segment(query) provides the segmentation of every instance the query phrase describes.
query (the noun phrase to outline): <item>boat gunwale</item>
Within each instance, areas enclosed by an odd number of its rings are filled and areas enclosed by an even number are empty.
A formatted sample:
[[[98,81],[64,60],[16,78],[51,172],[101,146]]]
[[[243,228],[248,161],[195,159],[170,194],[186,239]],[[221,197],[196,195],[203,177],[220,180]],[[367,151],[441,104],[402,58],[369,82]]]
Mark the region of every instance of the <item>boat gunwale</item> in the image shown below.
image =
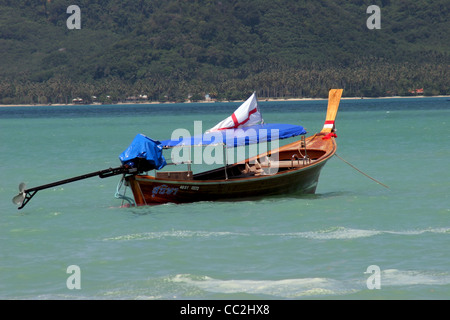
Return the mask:
[[[250,176],[239,178],[225,179],[203,180],[194,180],[172,179],[161,179],[154,176],[146,175],[134,175],[135,180],[139,182],[159,183],[170,184],[200,185],[225,184],[240,183],[249,182],[253,180],[264,180],[277,178],[282,176],[289,175],[308,170],[317,166],[329,160],[335,153],[337,149],[337,144],[332,137],[332,146],[331,151],[325,153],[325,154],[322,158],[317,160],[313,163],[297,168],[293,168],[281,171],[274,174],[254,176]],[[279,148],[278,150],[283,151],[280,149],[289,149],[289,145],[297,143],[297,141]],[[228,166],[234,166],[239,165],[239,163],[235,163]],[[221,167],[216,170],[224,169],[224,167]],[[246,159],[242,164],[249,160],[251,159]],[[264,155],[264,154],[256,156],[258,157]],[[310,137],[313,138],[314,136]]]

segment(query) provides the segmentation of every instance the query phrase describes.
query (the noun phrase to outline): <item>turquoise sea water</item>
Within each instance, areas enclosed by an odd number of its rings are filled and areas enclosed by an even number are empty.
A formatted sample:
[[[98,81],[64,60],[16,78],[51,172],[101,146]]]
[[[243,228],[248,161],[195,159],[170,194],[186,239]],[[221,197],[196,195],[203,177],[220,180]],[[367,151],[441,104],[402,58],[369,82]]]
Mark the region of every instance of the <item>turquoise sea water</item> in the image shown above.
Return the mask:
[[[0,107],[0,154],[2,166],[0,184],[0,299],[358,299],[450,299],[450,128],[450,102],[445,98],[412,98],[407,99],[382,99],[342,100],[337,118],[338,154],[369,175],[387,185],[387,189],[362,175],[336,157],[332,158],[323,169],[316,194],[307,196],[291,195],[236,202],[206,202],[178,205],[170,204],[151,207],[121,208],[122,201],[114,198],[119,176],[106,179],[92,178],[38,192],[26,207],[19,211],[11,200],[17,193],[19,182],[25,182],[30,187],[120,165],[118,157],[138,132],[159,140],[168,139],[175,128],[193,129],[193,121],[202,120],[205,130],[226,117],[237,107],[237,103],[87,106]],[[326,101],[261,102],[261,111],[266,122],[302,124],[311,134],[320,131],[325,119]],[[74,275],[80,276],[71,282],[81,284],[81,289],[68,289],[67,280]],[[79,273],[66,272],[71,264],[79,267]],[[368,266],[376,266],[380,272],[367,273]],[[370,289],[370,284],[380,284],[379,288]]]

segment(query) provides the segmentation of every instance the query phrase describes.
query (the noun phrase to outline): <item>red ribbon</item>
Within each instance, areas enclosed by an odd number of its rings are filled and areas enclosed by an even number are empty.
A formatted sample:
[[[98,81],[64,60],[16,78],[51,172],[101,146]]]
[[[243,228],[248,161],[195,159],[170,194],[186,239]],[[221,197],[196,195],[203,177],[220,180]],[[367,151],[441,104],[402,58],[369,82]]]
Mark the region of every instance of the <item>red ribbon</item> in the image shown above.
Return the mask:
[[[322,138],[323,140],[330,139],[332,137],[337,138],[337,137],[336,133],[332,132],[329,133],[323,137]]]

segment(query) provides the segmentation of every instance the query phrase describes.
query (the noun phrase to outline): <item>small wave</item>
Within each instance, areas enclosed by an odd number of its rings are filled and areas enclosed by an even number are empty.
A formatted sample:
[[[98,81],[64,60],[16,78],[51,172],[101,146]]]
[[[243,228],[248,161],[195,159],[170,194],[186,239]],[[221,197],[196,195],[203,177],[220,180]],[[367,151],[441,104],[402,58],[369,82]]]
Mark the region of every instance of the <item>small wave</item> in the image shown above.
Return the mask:
[[[106,238],[102,239],[105,241],[112,241],[143,240],[161,239],[168,238],[188,238],[199,237],[203,238],[236,235],[240,235],[232,232],[214,232],[204,231],[176,230],[172,231],[153,232],[143,233],[139,233]]]
[[[342,227],[335,227],[327,229],[317,231],[297,232],[293,233],[271,234],[266,234],[273,236],[281,236],[295,238],[302,238],[320,240],[340,240],[361,238],[370,237],[383,234],[410,235],[417,235],[427,233],[436,233],[441,234],[450,233],[450,228],[435,228],[420,230],[391,231],[359,229],[348,228]]]
[[[393,286],[426,285],[450,285],[450,275],[447,273],[432,271],[409,271],[394,269],[385,269],[387,270],[382,270],[380,278],[381,280],[381,285]]]
[[[382,231],[367,230],[355,229],[351,229],[342,227],[333,228],[324,230],[303,232],[291,233],[279,234],[280,236],[296,238],[301,238],[321,240],[346,239],[352,239],[357,238],[368,237],[380,234]]]
[[[355,239],[375,236],[383,234],[404,235],[418,235],[428,233],[446,234],[450,232],[450,228],[434,228],[419,230],[391,231],[387,230],[377,230],[357,229],[342,227],[334,227],[322,230],[287,233],[241,233],[222,231],[202,231],[178,230],[155,232],[150,232],[116,236],[102,239],[105,241],[119,241],[142,240],[146,240],[170,238],[202,238],[215,237],[238,236],[269,236],[293,238],[301,238],[317,240],[340,240]]]
[[[403,235],[417,235],[427,233],[434,233],[441,234],[450,233],[450,228],[428,228],[430,229],[416,230],[396,231],[383,231],[386,233],[396,234]]]
[[[209,292],[227,294],[243,293],[257,295],[266,295],[289,299],[308,296],[337,295],[347,294],[355,292],[357,290],[348,287],[340,281],[326,278],[309,278],[274,280],[222,280],[211,278],[207,276],[202,277],[182,274],[169,279],[173,282],[182,283],[193,286],[205,291]]]
[[[297,278],[277,280],[224,280],[216,279],[206,276],[197,276],[189,274],[179,274],[168,279],[169,282],[182,284],[211,293],[230,294],[244,294],[271,296],[277,298],[290,299],[314,297],[351,295],[363,291],[371,291],[367,285],[368,275],[362,273],[360,278],[341,280],[320,277],[314,278]],[[381,270],[380,281],[380,290],[389,287],[400,287],[416,285],[437,286],[450,285],[450,273],[430,271],[409,271],[393,269]]]

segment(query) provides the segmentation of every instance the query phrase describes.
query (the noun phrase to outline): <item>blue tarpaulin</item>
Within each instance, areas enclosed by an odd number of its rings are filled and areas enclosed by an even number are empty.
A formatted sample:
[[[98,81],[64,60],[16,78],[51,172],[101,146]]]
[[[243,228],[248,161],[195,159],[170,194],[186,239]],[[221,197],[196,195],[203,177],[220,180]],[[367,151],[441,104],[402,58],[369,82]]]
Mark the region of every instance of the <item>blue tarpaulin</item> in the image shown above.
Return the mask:
[[[177,140],[171,140],[157,141],[149,138],[142,134],[138,134],[134,139],[131,144],[119,157],[122,163],[134,167],[138,167],[143,171],[147,171],[155,169],[160,170],[167,164],[165,159],[162,154],[163,148],[171,148],[179,146],[202,146],[223,144],[228,148],[258,143],[269,142],[274,140],[283,139],[305,134],[307,133],[302,126],[285,124],[262,124],[242,128],[222,130],[210,132],[196,136],[181,137]]]
[[[164,140],[160,142],[164,148],[171,148],[177,146],[201,146],[223,144],[229,147],[235,147],[264,142],[268,142],[279,139],[284,139],[300,135],[303,135],[307,133],[302,126],[286,124],[261,124],[235,129],[231,129],[208,132],[202,135],[185,137],[181,137],[177,140]]]
[[[120,161],[124,164],[135,167],[139,164],[140,168],[144,171],[155,169],[160,170],[166,165],[166,161],[163,155],[162,156],[163,147],[160,142],[151,139],[142,134],[138,134],[134,139],[131,144],[119,157]]]

